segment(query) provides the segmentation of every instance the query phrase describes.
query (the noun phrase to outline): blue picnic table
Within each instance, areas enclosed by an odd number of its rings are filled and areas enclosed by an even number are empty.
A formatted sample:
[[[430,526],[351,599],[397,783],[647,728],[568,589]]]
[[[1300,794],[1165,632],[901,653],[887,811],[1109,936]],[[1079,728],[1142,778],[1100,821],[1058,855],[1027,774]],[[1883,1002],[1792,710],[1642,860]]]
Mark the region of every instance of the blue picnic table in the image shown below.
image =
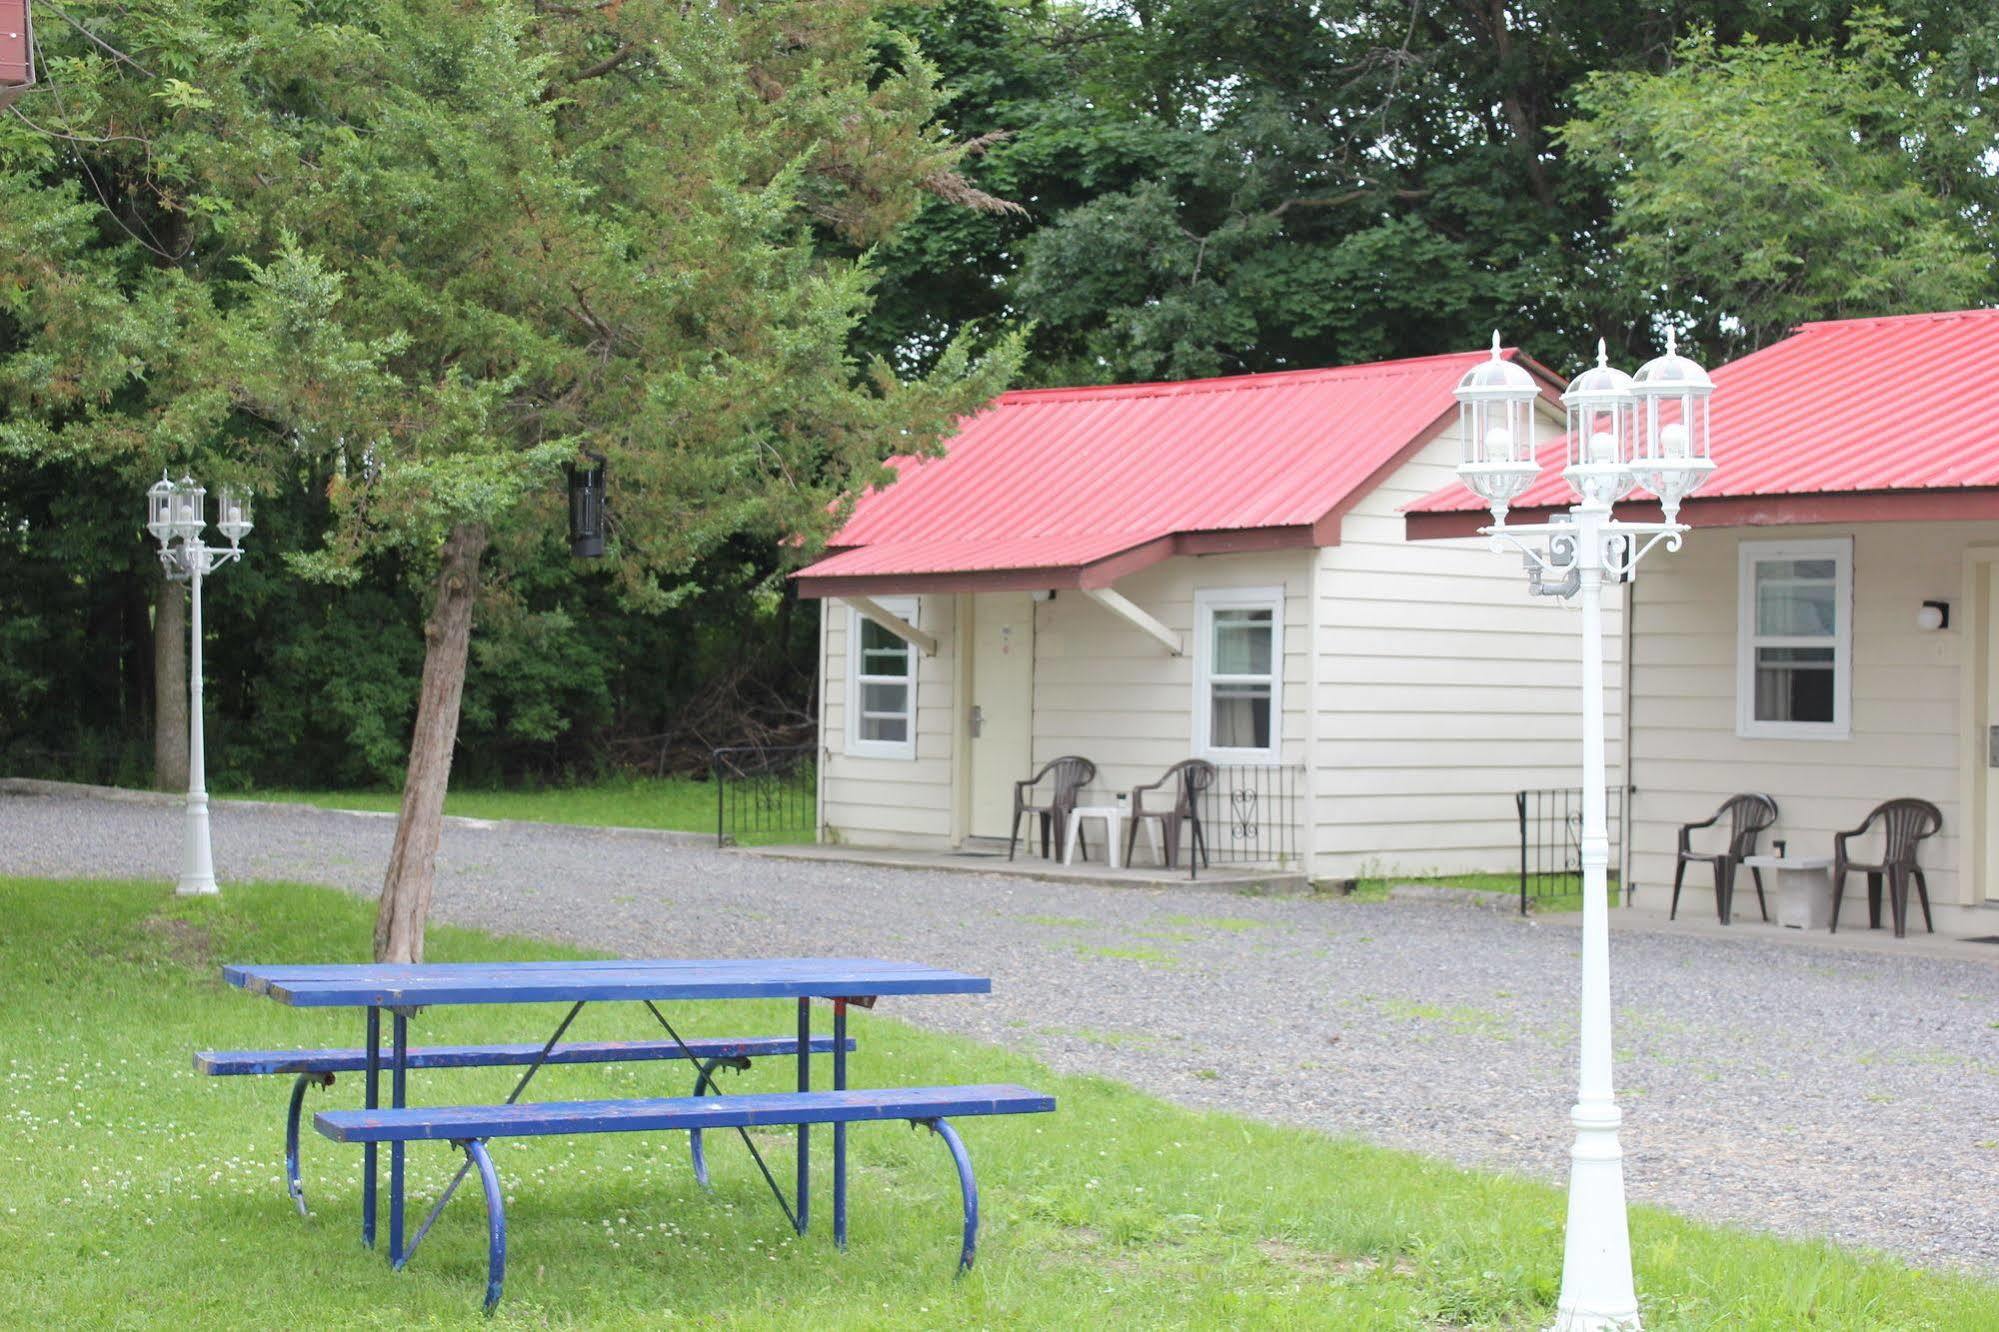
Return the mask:
[[[299,1073],[287,1143],[292,1195],[299,1200],[296,1136],[300,1097],[312,1077],[330,1084],[333,1070],[359,1069],[364,1075],[362,1110],[320,1112],[314,1123],[326,1136],[364,1147],[361,1241],[372,1248],[376,1239],[378,1144],[388,1143],[388,1259],[401,1268],[460,1182],[476,1167],[487,1190],[494,1249],[487,1307],[497,1300],[504,1263],[504,1224],[484,1138],[529,1133],[686,1128],[693,1140],[697,1178],[707,1183],[698,1136],[702,1128],[736,1128],[798,1233],[808,1224],[810,1124],[832,1125],[834,1239],[845,1245],[848,1123],[904,1117],[937,1130],[951,1148],[965,1192],[966,1230],[961,1268],[970,1265],[976,1225],[976,1191],[963,1148],[943,1116],[1052,1110],[1053,1099],[1012,1087],[897,1089],[894,1093],[850,1092],[847,1085],[848,1007],[872,1007],[879,996],[988,993],[989,978],[917,964],[858,958],[753,959],[226,966],[227,983],[293,1007],[364,1009],[364,1039],[359,1051],[201,1052],[195,1065],[208,1073]],[[726,1105],[691,1098],[523,1104],[520,1095],[544,1065],[636,1058],[686,1058],[701,1069],[695,1096],[711,1087],[714,1066],[781,1050],[795,1059],[799,1096],[730,1097]],[[541,1046],[411,1047],[411,1021],[429,1006],[564,1003],[570,1007]],[[796,1041],[784,1050],[780,1038],[686,1042],[660,1006],[679,1000],[795,999],[797,1007]],[[526,1068],[502,1106],[409,1108],[410,1071],[504,1064]],[[445,1140],[466,1150],[467,1160],[407,1247],[404,1243],[404,1155],[406,1141]],[[586,1003],[636,1002],[669,1040],[561,1045],[563,1036]],[[774,1122],[796,1126],[795,1205],[789,1204],[745,1129]],[[811,1056],[816,1050],[832,1056],[832,1092],[811,1092]],[[831,1002],[831,1041],[813,1037],[812,1003],[815,998]],[[392,1022],[385,1052],[381,1028],[385,1010]],[[388,1073],[388,1106],[382,1107],[382,1073]]]

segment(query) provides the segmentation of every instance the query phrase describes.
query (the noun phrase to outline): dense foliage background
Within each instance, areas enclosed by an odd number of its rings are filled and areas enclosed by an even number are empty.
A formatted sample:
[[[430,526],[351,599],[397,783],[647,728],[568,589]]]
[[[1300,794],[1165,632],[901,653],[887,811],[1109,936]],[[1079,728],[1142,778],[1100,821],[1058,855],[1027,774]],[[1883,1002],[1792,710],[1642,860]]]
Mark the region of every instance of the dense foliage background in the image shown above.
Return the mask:
[[[1715,361],[1752,349],[1801,320],[1994,302],[1993,84],[1999,73],[1999,12],[1922,0],[1874,6],[1785,1],[1642,4],[1225,0],[942,0],[880,7],[886,33],[877,56],[884,75],[920,52],[950,90],[936,129],[983,150],[963,167],[969,185],[1019,206],[992,212],[939,196],[876,245],[824,228],[825,252],[867,257],[878,280],[852,350],[921,374],[968,328],[1030,328],[1027,383],[1079,383],[1231,373],[1457,350],[1482,344],[1495,325],[1561,370],[1601,335],[1631,361],[1671,322]],[[551,531],[482,602],[460,733],[459,776],[473,782],[586,777],[612,768],[688,769],[708,746],[794,732],[810,718],[816,609],[783,593],[781,571],[803,553],[746,531],[694,565],[677,604],[637,610]],[[150,772],[152,551],[140,525],[139,478],[106,458],[36,456],[7,446],[0,403],[0,771],[144,782]],[[300,583],[277,558],[325,529],[323,489],[266,496],[249,559],[208,584],[211,782],[393,783],[402,768],[422,655],[421,581],[387,554],[351,586]],[[0,356],[18,334],[0,293]]]

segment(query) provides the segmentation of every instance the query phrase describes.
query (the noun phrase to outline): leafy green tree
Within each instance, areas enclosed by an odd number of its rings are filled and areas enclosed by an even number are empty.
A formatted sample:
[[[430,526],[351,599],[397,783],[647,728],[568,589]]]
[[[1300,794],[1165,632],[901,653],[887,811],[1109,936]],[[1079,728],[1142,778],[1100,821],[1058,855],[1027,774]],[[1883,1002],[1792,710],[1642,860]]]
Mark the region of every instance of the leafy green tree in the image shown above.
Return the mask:
[[[939,98],[929,67],[860,0],[755,0],[699,6],[637,0],[599,7],[409,0],[183,3],[68,11],[78,24],[43,27],[47,85],[0,128],[0,288],[7,303],[4,446],[19,456],[108,458],[145,452],[199,461],[211,478],[324,487],[326,544],[292,554],[295,573],[352,582],[372,560],[397,558],[429,586],[423,667],[399,824],[376,929],[379,958],[418,959],[479,597],[489,577],[533,558],[559,520],[561,469],[587,450],[607,456],[613,479],[613,565],[626,604],[661,609],[690,594],[683,571],[735,533],[817,533],[887,453],[925,447],[1005,380],[1011,348],[977,360],[961,340],[919,381],[856,366],[846,341],[871,300],[867,262],[828,255],[827,237],[865,246],[908,220],[927,190],[980,202],[954,169],[963,149],[926,128]]]
[[[1755,348],[1803,320],[1955,308],[1998,298],[1989,229],[1999,190],[1987,158],[1999,136],[1988,113],[1943,88],[1931,63],[1912,54],[1899,22],[1866,11],[1850,23],[1847,41],[1718,44],[1712,33],[1696,33],[1680,42],[1671,68],[1661,73],[1603,73],[1586,80],[1577,98],[1581,115],[1558,132],[1570,154],[1610,178],[1619,258],[1637,295],[1727,357]]]
[[[1628,357],[1654,350],[1659,274],[1635,272],[1611,225],[1622,170],[1574,152],[1558,129],[1582,116],[1576,98],[1593,75],[1633,81],[1674,76],[1677,44],[1691,32],[1711,32],[1718,50],[1747,43],[1810,47],[1844,70],[1852,60],[1883,80],[1878,94],[1933,118],[1904,146],[1926,160],[1915,174],[1928,192],[1961,204],[1961,225],[1982,236],[1991,223],[1990,170],[1959,153],[1985,131],[1968,121],[1954,141],[1945,123],[1953,110],[1989,101],[1999,16],[1937,0],[1899,0],[1889,17],[1854,23],[1856,6],[1819,0],[1730,0],[1612,5],[1576,0],[1380,4],[1379,0],[1126,0],[1119,4],[949,0],[909,20],[955,94],[947,120],[1009,134],[966,168],[977,184],[1026,208],[1023,216],[971,217],[928,208],[885,254],[887,284],[864,345],[899,348],[919,365],[965,314],[1031,316],[1036,326],[1026,378],[1039,382],[1083,382],[1275,369],[1477,346],[1499,325],[1559,366],[1604,335]],[[1901,53],[1869,65],[1859,46],[1891,32]],[[1764,193],[1758,215],[1792,208]],[[1874,308],[1862,289],[1846,309]]]

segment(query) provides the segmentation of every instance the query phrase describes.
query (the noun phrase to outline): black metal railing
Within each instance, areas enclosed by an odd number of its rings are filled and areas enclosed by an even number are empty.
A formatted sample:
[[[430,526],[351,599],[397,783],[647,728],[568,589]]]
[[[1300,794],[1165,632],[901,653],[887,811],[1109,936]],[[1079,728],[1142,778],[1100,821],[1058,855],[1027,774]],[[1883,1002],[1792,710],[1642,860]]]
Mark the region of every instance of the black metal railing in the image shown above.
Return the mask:
[[[1582,894],[1581,832],[1582,824],[1582,792],[1580,788],[1527,789],[1514,793],[1519,834],[1519,913],[1528,914],[1532,902]],[[1614,885],[1623,825],[1623,790],[1615,787],[1608,792],[1607,813],[1610,877]]]
[[[715,749],[710,756],[716,800],[716,832],[718,845],[814,840],[817,833],[817,777],[816,746],[810,744],[774,747],[744,746]]]
[[[1304,773],[1302,765],[1223,764],[1217,764],[1217,780],[1201,797],[1201,825],[1209,863],[1283,865],[1297,862],[1302,841]]]

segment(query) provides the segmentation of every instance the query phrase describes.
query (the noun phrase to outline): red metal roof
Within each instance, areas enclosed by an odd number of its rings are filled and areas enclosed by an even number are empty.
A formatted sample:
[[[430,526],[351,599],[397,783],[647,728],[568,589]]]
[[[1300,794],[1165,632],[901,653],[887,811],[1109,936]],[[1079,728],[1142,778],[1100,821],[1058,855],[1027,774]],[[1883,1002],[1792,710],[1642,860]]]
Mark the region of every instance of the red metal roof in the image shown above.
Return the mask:
[[[897,460],[898,480],[861,498],[824,559],[796,575],[805,596],[894,590],[898,586],[948,590],[951,576],[985,575],[964,586],[1003,586],[993,575],[1017,571],[1019,586],[1099,586],[1146,563],[1180,552],[1332,543],[1339,515],[1455,410],[1451,389],[1480,351],[1335,368],[1180,382],[1007,392],[966,420],[941,457]]]
[[[1999,359],[1999,310],[1972,310],[1808,323],[1788,337],[1712,371],[1711,442],[1716,471],[1682,510],[1683,520],[1695,525],[1836,521],[1840,519],[1999,516]],[[1459,536],[1477,525],[1421,516],[1485,513],[1477,498],[1455,484],[1408,506],[1411,536]],[[1560,476],[1563,448],[1559,442],[1543,455],[1544,475],[1513,507],[1524,511],[1566,506],[1573,498]]]

